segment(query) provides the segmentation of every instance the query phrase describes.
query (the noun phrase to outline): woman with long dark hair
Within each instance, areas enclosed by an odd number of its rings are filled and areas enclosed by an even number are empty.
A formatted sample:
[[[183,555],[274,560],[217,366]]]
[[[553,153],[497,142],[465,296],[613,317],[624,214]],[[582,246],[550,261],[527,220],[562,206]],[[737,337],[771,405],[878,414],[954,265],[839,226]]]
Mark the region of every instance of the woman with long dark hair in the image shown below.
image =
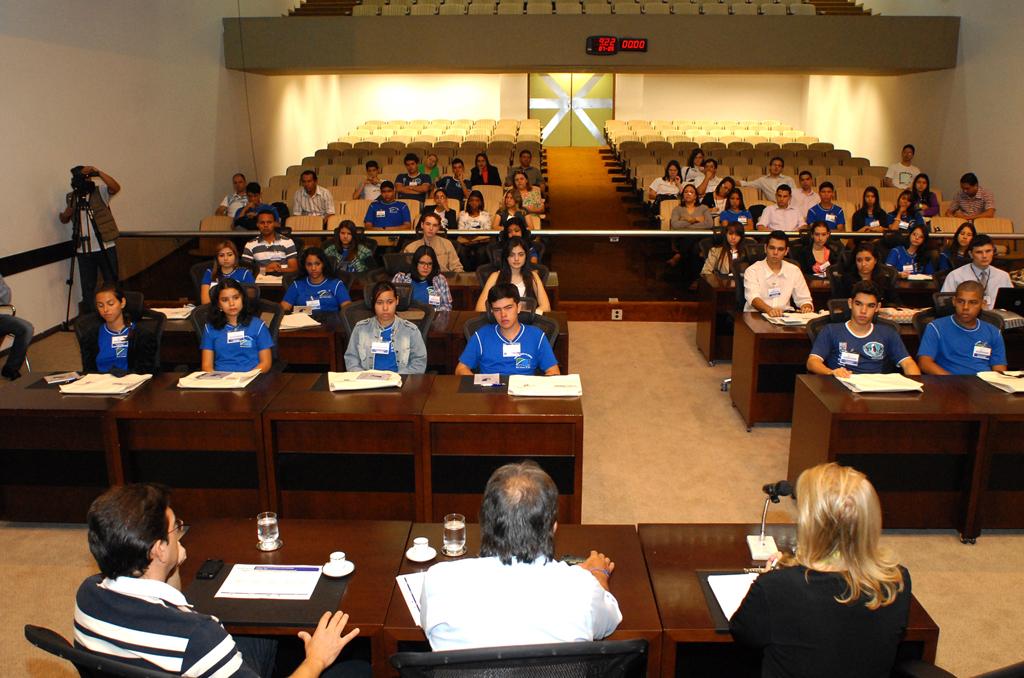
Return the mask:
[[[530,262],[528,256],[529,245],[521,238],[509,238],[503,250],[501,269],[493,273],[489,276],[477,301],[476,310],[481,311],[487,311],[486,301],[488,292],[497,283],[509,283],[515,285],[519,290],[522,298],[530,297],[537,302],[536,310],[546,312],[551,310],[550,302],[543,284],[537,271]]]
[[[976,228],[972,222],[966,221],[958,227],[948,245],[943,252],[950,267],[954,269],[972,262],[970,250],[973,239],[977,236],[977,232]]]
[[[332,262],[336,271],[342,271],[352,273],[359,273],[367,271],[372,267],[373,259],[372,251],[367,247],[359,242],[359,238],[355,223],[350,220],[342,220],[334,230],[334,241],[326,247],[325,254]]]
[[[850,297],[854,285],[861,280],[873,282],[878,289],[881,296],[879,301],[884,305],[891,305],[895,303],[895,292],[893,282],[895,274],[880,261],[880,255],[877,242],[869,242],[861,241],[856,246],[853,257],[853,265],[844,271],[835,270],[831,274],[831,297],[839,299]]]
[[[432,247],[426,245],[422,245],[414,251],[412,261],[412,273],[400,272],[393,277],[392,282],[396,284],[407,284],[411,286],[412,300],[431,305],[440,311],[448,311],[452,309],[452,297],[446,278],[441,272],[437,257]]]
[[[239,253],[236,245],[231,240],[225,240],[218,243],[216,247],[216,256],[212,268],[205,271],[201,281],[200,294],[200,301],[204,304],[210,303],[210,290],[214,288],[222,278],[228,277],[243,283],[255,284],[255,280],[251,270],[247,267],[239,265]]]
[[[263,374],[271,370],[273,341],[269,329],[258,316],[252,314],[246,291],[240,283],[231,279],[225,279],[217,287],[210,305],[208,319],[200,345],[202,371],[248,372],[258,367]]]
[[[158,343],[156,334],[144,325],[136,322],[126,310],[126,298],[123,291],[111,282],[98,288],[94,296],[96,315],[88,315],[77,321],[85,325],[79,331],[80,348],[83,370],[90,373],[139,374],[145,373],[154,374],[159,369]]]
[[[882,207],[878,189],[873,186],[869,186],[864,189],[862,196],[861,207],[853,214],[853,231],[882,232],[889,227],[889,216]]]
[[[917,210],[923,217],[928,218],[935,216],[939,214],[940,206],[937,196],[930,188],[930,179],[928,175],[924,173],[920,173],[915,178],[912,185],[911,200]]]

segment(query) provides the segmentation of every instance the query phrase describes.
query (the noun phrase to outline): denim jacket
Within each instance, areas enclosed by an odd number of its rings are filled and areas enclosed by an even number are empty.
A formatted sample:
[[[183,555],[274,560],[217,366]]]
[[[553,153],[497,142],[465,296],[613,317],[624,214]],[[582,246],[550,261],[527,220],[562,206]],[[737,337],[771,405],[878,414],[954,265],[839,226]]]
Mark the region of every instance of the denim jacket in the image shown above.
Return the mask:
[[[420,330],[414,323],[396,316],[393,326],[392,341],[400,374],[421,374],[425,372],[427,363],[427,352]],[[373,369],[374,355],[371,350],[373,342],[380,340],[382,329],[375,316],[358,322],[353,329],[345,355],[346,371],[357,371]]]

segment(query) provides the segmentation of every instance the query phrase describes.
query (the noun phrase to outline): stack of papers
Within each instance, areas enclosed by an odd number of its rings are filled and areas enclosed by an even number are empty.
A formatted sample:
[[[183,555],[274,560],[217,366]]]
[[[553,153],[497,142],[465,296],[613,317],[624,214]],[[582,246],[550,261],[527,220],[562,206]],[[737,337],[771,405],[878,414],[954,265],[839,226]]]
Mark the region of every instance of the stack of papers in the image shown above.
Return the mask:
[[[409,610],[410,614],[418,628],[421,627],[421,615],[420,598],[422,593],[423,583],[425,576],[425,572],[411,573],[413,574],[400,575],[396,577],[397,583]]]
[[[510,375],[508,385],[508,394],[518,396],[582,396],[582,386],[578,373],[568,375],[542,376]]]
[[[280,285],[283,281],[283,276],[276,274],[269,274],[260,272],[256,277],[254,281],[258,284],[273,285]]]
[[[402,379],[400,375],[394,372],[375,370],[356,372],[328,372],[328,382],[330,391],[345,391],[396,387],[401,389]]]
[[[914,315],[924,309],[901,307],[883,307],[878,312],[879,317],[901,324],[908,324],[912,323]]]
[[[183,320],[189,318],[195,307],[191,304],[181,307],[168,307],[170,308],[155,307],[150,310],[161,313],[168,319]]]
[[[933,276],[929,274],[911,274],[906,278],[911,281],[929,281],[933,279]]]
[[[294,330],[320,327],[320,323],[309,315],[305,313],[293,313],[283,316],[280,326],[280,330]]]
[[[203,389],[233,389],[244,388],[258,377],[261,373],[258,367],[248,372],[208,372],[198,371],[181,378],[178,383],[178,388]]]
[[[976,374],[979,378],[993,386],[1008,393],[1014,394],[1024,392],[1024,371],[1008,371],[1001,373],[990,371],[986,371]]]
[[[88,374],[80,379],[70,383],[63,384],[59,387],[62,394],[94,395],[124,395],[134,390],[150,379],[153,375],[147,374],[130,374],[119,377],[109,374]]]
[[[852,391],[858,393],[886,393],[915,391],[919,392],[923,391],[923,384],[908,378],[899,373],[891,373],[887,374],[855,374],[848,378],[837,378],[840,382]]]
[[[742,602],[753,583],[759,575],[755,573],[737,573],[739,574],[709,575],[707,581],[725,617],[730,620]]]
[[[766,313],[762,313],[763,318],[773,324],[788,326],[803,326],[814,319],[828,315],[828,311],[823,311],[815,313],[786,312],[780,317],[773,317]]]
[[[214,598],[223,598],[298,600],[310,600],[320,578],[322,568],[318,566],[296,565],[268,565],[234,564]]]

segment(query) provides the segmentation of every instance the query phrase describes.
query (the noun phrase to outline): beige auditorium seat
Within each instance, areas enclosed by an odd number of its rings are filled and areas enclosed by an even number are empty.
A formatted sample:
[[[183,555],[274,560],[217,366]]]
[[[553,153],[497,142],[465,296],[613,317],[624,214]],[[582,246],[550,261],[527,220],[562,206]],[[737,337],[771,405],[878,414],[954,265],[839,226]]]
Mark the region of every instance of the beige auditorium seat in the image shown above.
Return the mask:
[[[439,5],[431,3],[424,3],[420,2],[415,5],[411,6],[409,12],[410,16],[432,16],[437,14]]]
[[[672,4],[672,10],[675,15],[687,15],[692,16],[700,14],[700,8],[698,5],[688,2],[676,2]]]
[[[285,225],[294,231],[316,231],[324,229],[324,221],[323,217],[312,215],[296,215],[288,217]]]
[[[286,177],[281,175],[272,177],[264,188],[262,194],[264,202],[271,203],[283,200],[286,192],[293,183]]]
[[[371,200],[350,200],[345,203],[342,216],[355,222],[357,226],[362,226],[368,209],[372,202]]]
[[[563,15],[577,15],[582,14],[583,10],[581,3],[577,0],[557,0],[555,4],[555,13]]]
[[[381,7],[373,5],[361,4],[363,5],[357,5],[352,8],[352,16],[377,16]]]
[[[232,232],[233,220],[231,216],[211,215],[202,219],[199,225],[199,231],[204,232]],[[189,254],[194,256],[213,257],[217,254],[216,250],[217,240],[214,238],[200,238],[198,241],[198,247],[190,251]]]
[[[408,6],[400,4],[393,4],[386,5],[381,8],[380,16],[385,17],[406,16],[409,10]]]
[[[786,5],[771,3],[769,4],[762,4],[760,7],[760,14],[767,16],[777,16],[781,15],[784,16],[788,14]]]
[[[531,15],[548,15],[552,14],[552,6],[550,2],[528,2],[526,6],[526,14]]]
[[[613,6],[613,12],[616,14],[622,14],[637,15],[642,13],[642,6],[633,0],[617,0]]]
[[[584,4],[584,13],[590,15],[610,15],[612,11],[611,5],[605,0],[586,0]]]
[[[733,3],[731,7],[731,13],[734,15],[758,15],[758,5],[747,2],[743,3]]]
[[[680,200],[670,199],[662,200],[659,206],[660,228],[663,230],[670,230],[670,219],[673,209],[680,204]]]
[[[474,2],[468,6],[468,15],[491,15],[495,14],[495,4],[492,2]]]
[[[497,15],[519,15],[523,14],[523,3],[519,0],[501,0],[497,6]]]
[[[715,2],[706,2],[701,5],[701,12],[705,15],[729,15],[729,6]]]
[[[815,16],[816,12],[816,9],[814,5],[809,3],[794,3],[789,5],[789,11],[791,15]]]
[[[931,227],[934,231],[938,231],[951,233],[955,233],[956,229],[966,220],[957,217],[935,216],[930,218],[930,223]]]

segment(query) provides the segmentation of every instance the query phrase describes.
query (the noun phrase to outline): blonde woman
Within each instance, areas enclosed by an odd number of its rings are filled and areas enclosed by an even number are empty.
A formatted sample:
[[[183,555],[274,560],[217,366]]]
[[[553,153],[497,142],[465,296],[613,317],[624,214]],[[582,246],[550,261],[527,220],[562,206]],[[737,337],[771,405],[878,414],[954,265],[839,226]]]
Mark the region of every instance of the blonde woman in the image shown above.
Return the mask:
[[[868,479],[857,470],[830,462],[804,471],[797,481],[797,549],[795,555],[769,561],[780,567],[757,578],[729,625],[736,641],[763,650],[762,676],[889,677],[907,621],[911,596],[910,575],[879,542],[882,529],[879,498]]]

